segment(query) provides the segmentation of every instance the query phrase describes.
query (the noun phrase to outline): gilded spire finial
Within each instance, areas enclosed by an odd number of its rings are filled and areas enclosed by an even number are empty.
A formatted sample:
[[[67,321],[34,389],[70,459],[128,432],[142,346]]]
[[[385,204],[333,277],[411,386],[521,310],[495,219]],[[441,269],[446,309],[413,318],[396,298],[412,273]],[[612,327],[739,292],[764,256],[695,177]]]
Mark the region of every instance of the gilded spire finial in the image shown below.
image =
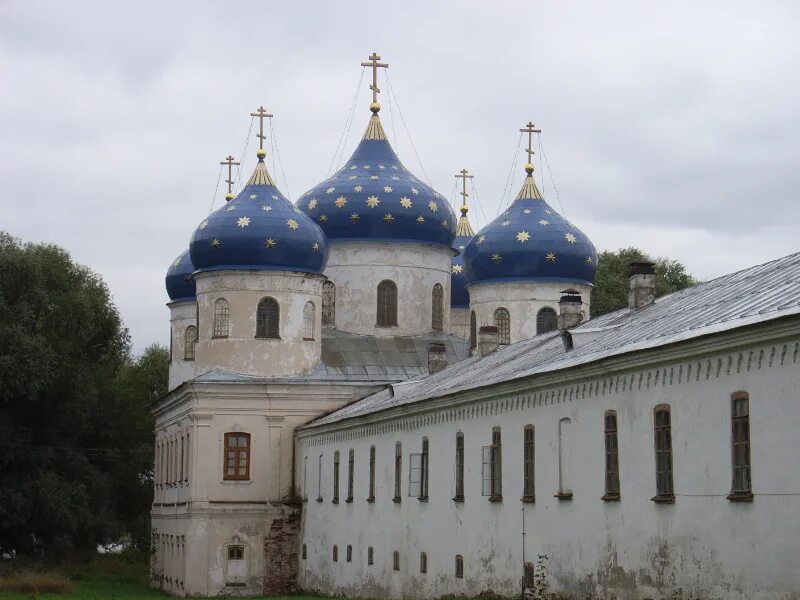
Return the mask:
[[[265,108],[260,105],[256,112],[251,112],[249,116],[258,117],[259,119],[259,132],[257,136],[259,140],[259,148],[257,152],[257,156],[261,161],[267,155],[263,145],[266,138],[264,131],[264,118],[273,118],[273,114],[267,113]]]
[[[466,189],[466,185],[467,179],[471,179],[475,176],[468,174],[468,169],[463,169],[454,177],[462,179],[462,191],[458,193],[462,196],[462,204],[460,208],[462,215],[466,216],[467,212],[468,212],[467,199],[469,195]]]
[[[532,147],[533,133],[541,133],[541,129],[536,128],[530,120],[524,129],[520,129],[520,132],[528,132],[528,146],[526,151],[528,156],[528,161],[525,166],[525,170],[528,175],[531,176],[534,170],[532,157],[534,153]]]
[[[234,196],[232,190],[234,182],[232,176],[232,170],[233,166],[237,166],[241,163],[236,161],[233,156],[229,155],[224,161],[220,162],[221,165],[228,165],[228,178],[225,180],[228,185],[228,189],[227,193],[225,197],[227,202],[228,201],[232,200]]]
[[[368,62],[362,62],[361,66],[372,68],[373,79],[370,88],[373,94],[370,109],[376,116],[381,107],[377,99],[377,95],[380,91],[377,79],[377,68],[388,68],[388,64],[379,62],[381,58],[375,51],[368,58]]]

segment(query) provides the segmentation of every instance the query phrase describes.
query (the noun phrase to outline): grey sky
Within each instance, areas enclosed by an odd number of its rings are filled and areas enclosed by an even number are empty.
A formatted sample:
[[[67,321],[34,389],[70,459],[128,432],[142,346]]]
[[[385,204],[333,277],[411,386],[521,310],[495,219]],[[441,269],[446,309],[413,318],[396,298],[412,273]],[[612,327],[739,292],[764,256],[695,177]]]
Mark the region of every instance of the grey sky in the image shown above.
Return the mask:
[[[262,103],[275,114],[274,125],[286,178],[273,170],[281,188],[293,199],[327,176],[361,73],[360,62],[375,49],[390,64],[389,79],[432,186],[452,198],[455,172],[465,166],[473,172],[480,205],[469,213],[476,228],[496,216],[519,138],[518,129],[531,119],[543,129],[542,140],[553,178],[536,162],[548,201],[590,236],[599,250],[631,245],[681,260],[696,277],[708,278],[798,250],[800,88],[800,4],[793,2],[501,2],[185,2],[0,1],[0,175],[5,187],[0,207],[0,227],[25,240],[56,242],[105,277],[139,350],[152,341],[168,341],[168,318],[163,278],[169,262],[187,246],[192,232],[211,206],[221,160],[231,152],[239,159],[250,124],[249,113]],[[383,93],[383,122],[407,168],[423,176],[398,111]],[[368,119],[368,78],[365,74],[344,158],[350,155]],[[519,153],[512,187],[515,194],[523,176],[524,153]],[[255,163],[253,139],[242,168],[247,176]]]

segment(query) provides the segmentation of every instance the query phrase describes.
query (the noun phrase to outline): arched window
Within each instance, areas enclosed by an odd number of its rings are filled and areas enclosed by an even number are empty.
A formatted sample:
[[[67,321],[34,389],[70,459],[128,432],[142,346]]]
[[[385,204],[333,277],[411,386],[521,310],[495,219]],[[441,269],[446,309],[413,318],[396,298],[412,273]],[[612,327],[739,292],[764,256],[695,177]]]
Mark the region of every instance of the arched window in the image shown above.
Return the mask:
[[[435,331],[441,331],[443,327],[444,308],[443,303],[443,288],[441,284],[437,283],[432,287],[432,329]]]
[[[556,330],[558,327],[558,318],[556,313],[551,307],[544,307],[538,312],[537,317],[536,328],[537,334],[541,334]]]
[[[196,326],[190,325],[185,329],[184,346],[184,360],[189,361],[193,361],[195,358],[195,353],[196,343],[198,339],[198,330]]]
[[[477,323],[475,311],[471,311],[470,318],[470,331],[469,335],[470,345],[470,349],[475,349],[477,346]]]
[[[330,281],[326,281],[323,285],[322,294],[322,326],[331,327],[335,326],[335,304],[336,288],[334,283]]]
[[[377,289],[377,326],[381,326],[385,327],[392,326],[397,326],[397,286],[392,280],[384,280],[379,283]]]
[[[315,318],[315,305],[310,301],[305,304],[303,312],[303,340],[314,340]]]
[[[280,309],[277,301],[269,296],[260,301],[257,308],[256,329],[256,337],[261,338],[279,338],[279,319]]]
[[[225,338],[229,336],[230,307],[228,301],[223,298],[216,299],[214,310],[213,333],[213,338]]]
[[[498,330],[499,344],[510,344],[510,315],[508,310],[502,307],[495,310],[494,315],[494,323]]]

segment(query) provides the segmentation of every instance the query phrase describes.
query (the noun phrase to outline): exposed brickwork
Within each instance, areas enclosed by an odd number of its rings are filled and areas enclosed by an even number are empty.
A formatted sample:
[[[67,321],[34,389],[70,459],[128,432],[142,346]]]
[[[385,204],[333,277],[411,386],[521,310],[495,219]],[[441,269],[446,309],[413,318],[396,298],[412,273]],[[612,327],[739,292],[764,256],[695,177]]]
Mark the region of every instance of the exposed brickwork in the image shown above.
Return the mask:
[[[281,595],[297,591],[296,587],[298,556],[297,547],[301,521],[300,510],[290,510],[292,511],[284,517],[273,520],[268,534],[265,539],[264,545],[265,561],[265,574],[263,582],[263,594],[268,596],[273,595]]]

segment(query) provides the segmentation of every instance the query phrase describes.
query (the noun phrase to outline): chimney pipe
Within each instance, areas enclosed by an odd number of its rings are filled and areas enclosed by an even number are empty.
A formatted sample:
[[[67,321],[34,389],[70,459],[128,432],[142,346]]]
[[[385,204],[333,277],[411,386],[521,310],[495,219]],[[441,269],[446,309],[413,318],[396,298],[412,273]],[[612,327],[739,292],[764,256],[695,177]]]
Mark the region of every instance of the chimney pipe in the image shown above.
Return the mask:
[[[558,327],[560,331],[565,331],[573,328],[579,325],[583,319],[582,310],[582,299],[579,291],[571,288],[562,291],[559,306]]]
[[[428,350],[428,365],[429,373],[432,374],[436,373],[447,367],[446,350],[445,345],[440,343],[430,343]]]
[[[499,337],[498,330],[496,326],[485,325],[480,327],[478,337],[478,350],[479,356],[484,357],[496,351],[499,345]]]
[[[655,298],[655,289],[656,283],[655,276],[654,263],[650,261],[633,261],[629,267],[629,294],[628,305],[631,312],[635,312],[653,303]]]

